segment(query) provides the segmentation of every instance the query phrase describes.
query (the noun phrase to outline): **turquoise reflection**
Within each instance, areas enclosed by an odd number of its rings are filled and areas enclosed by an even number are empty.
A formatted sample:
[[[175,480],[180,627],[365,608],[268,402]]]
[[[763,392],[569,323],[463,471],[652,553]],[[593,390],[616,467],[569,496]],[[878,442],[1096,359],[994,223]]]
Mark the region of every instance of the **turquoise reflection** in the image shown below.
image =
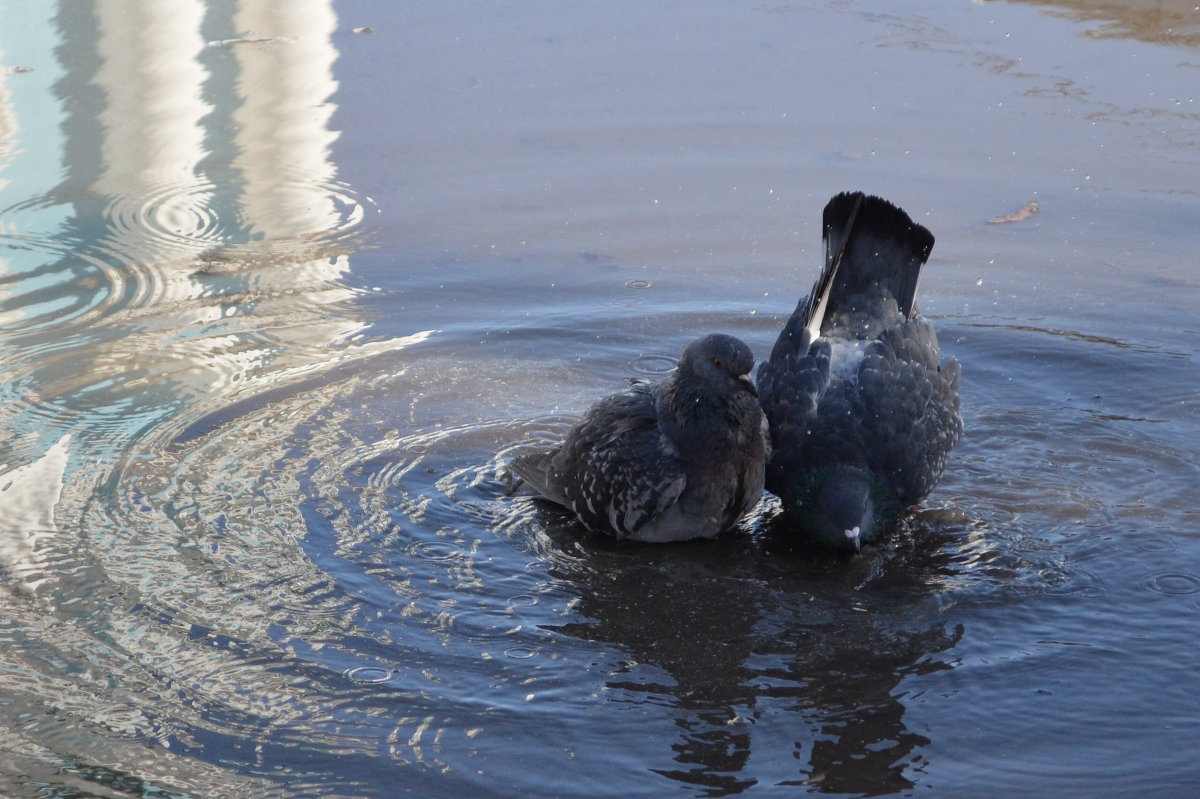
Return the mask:
[[[0,162],[0,319],[8,376],[35,388],[25,405],[55,408],[67,429],[71,415],[110,406],[156,408],[151,416],[171,413],[180,400],[190,404],[262,387],[275,373],[329,361],[329,348],[362,329],[343,312],[352,292],[342,283],[364,202],[338,180],[330,157],[333,80],[335,16],[328,0],[279,4],[250,0],[226,5],[194,0],[102,0],[91,4],[61,3],[54,15],[32,8],[5,7],[0,39],[5,64],[26,60],[32,71],[0,73],[7,158]]]
[[[161,498],[152,486],[176,489],[173,454],[155,460],[174,436],[203,419],[236,418],[241,403],[321,384],[341,364],[418,342],[427,334],[364,344],[349,302],[357,294],[344,283],[366,202],[340,181],[331,158],[336,19],[330,0],[203,2],[197,0],[65,0],[55,5],[0,3],[0,586],[0,670],[9,675],[0,714],[0,749],[31,753],[19,766],[25,774],[58,774],[92,761],[121,774],[163,773],[206,796],[221,781],[243,795],[267,795],[252,780],[178,754],[171,745],[201,746],[186,730],[206,730],[206,712],[248,718],[238,741],[277,723],[281,715],[316,713],[289,679],[226,648],[202,647],[153,620],[190,618],[196,603],[227,604],[226,620],[243,617],[263,664],[285,658],[264,627],[269,616],[224,584],[228,555],[200,567],[206,553],[187,540],[194,531],[185,507]],[[310,573],[299,547],[276,548],[273,526],[247,547],[288,572]],[[123,491],[136,498],[123,517],[109,507]]]

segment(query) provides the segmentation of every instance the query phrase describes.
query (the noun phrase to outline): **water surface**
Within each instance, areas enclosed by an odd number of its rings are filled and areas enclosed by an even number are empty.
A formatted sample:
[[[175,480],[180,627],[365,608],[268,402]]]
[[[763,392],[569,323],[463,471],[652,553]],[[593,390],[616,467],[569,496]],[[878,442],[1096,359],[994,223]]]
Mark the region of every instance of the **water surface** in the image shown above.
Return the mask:
[[[906,795],[1190,796],[1200,777],[1189,742],[1200,734],[1195,627],[1200,611],[1197,367],[1200,12],[1184,4],[899,3],[749,4],[350,3],[92,2],[0,5],[0,793],[16,797],[220,797]],[[821,262],[819,212],[832,193],[861,188],[897,201],[938,236],[919,294],[948,354],[962,361],[965,434],[937,491],[884,543],[851,560],[810,550],[777,521],[770,499],[727,539],[666,547],[620,544],[586,533],[562,513],[504,492],[503,464],[518,448],[554,441],[590,402],[634,376],[661,376],[687,341],[712,330],[741,336],[762,357]],[[1038,212],[1017,222],[989,223],[1033,202]]]

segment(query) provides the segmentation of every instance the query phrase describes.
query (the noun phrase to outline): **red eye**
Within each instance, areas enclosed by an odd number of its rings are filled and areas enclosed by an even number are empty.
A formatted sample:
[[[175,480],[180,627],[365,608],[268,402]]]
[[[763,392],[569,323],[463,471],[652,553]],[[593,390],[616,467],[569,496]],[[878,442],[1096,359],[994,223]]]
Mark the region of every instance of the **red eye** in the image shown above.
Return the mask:
[[[723,369],[723,363],[720,357],[715,357],[711,360],[714,366],[719,369]]]

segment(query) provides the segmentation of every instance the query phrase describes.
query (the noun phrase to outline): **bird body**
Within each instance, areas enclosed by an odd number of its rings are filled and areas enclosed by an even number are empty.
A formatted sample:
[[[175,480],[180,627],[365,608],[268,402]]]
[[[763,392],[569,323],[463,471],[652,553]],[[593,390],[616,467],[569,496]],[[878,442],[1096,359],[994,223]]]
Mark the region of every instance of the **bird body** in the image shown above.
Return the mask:
[[[713,333],[687,346],[674,373],[657,383],[636,383],[625,392],[602,399],[569,431],[562,444],[548,452],[520,455],[511,462],[509,469],[545,498],[572,510],[588,528],[622,538],[655,543],[713,537],[733,527],[762,497],[769,444],[764,416],[750,375],[754,359],[748,346],[733,337]]]
[[[767,469],[766,488],[781,499],[784,513],[814,540],[833,548],[857,550],[862,543],[872,541],[908,507],[924,499],[941,478],[949,452],[962,435],[959,401],[960,364],[952,358],[943,363],[933,325],[919,314],[915,301],[917,280],[935,242],[931,233],[890,202],[858,193],[843,193],[830,200],[824,212],[825,267],[809,295],[802,299],[779,336],[769,359],[760,365],[757,382],[764,411],[770,424],[773,450]]]

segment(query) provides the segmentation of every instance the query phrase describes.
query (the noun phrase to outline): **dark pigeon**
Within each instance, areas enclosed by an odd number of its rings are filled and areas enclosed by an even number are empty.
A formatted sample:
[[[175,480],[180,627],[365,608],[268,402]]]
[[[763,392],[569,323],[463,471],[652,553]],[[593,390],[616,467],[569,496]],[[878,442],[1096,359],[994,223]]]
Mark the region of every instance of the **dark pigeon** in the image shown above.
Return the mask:
[[[807,298],[801,300],[775,344],[769,360],[760,365],[757,381],[763,407],[770,424],[773,453],[768,464],[766,488],[781,499],[785,516],[816,542],[838,549],[855,551],[895,523],[902,511],[924,499],[940,480],[948,455],[963,433],[959,408],[960,366],[953,358],[942,363],[934,326],[919,314],[915,301],[918,276],[934,245],[934,236],[899,208],[881,198],[846,192],[831,199],[824,211],[825,268]]]
[[[627,392],[602,399],[569,431],[563,443],[552,451],[517,456],[509,469],[544,497],[573,511],[588,528],[622,538],[656,543],[713,537],[733,527],[762,497],[768,442],[766,424],[750,374],[754,360],[748,345],[728,335],[711,334],[686,347],[675,371],[660,382],[634,384]]]

